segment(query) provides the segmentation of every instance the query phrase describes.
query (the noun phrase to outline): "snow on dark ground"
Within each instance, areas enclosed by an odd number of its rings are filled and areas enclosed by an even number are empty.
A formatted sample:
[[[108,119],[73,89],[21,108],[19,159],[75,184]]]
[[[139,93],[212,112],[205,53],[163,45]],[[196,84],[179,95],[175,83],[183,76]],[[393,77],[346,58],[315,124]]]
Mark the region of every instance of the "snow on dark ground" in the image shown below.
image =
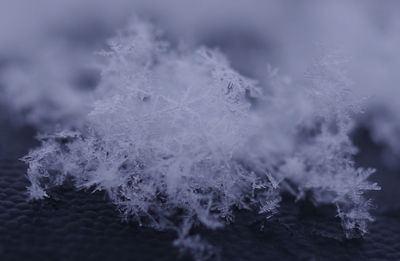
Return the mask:
[[[173,232],[160,232],[131,223],[122,222],[121,217],[102,192],[91,193],[82,191],[77,191],[67,185],[54,190],[50,199],[28,203],[26,187],[29,183],[25,177],[26,166],[17,159],[22,156],[35,144],[34,131],[28,128],[13,127],[4,118],[0,124],[0,145],[0,259],[5,261],[14,260],[179,260],[179,251],[171,245],[176,236]],[[362,239],[345,240],[339,219],[333,217],[334,209],[328,206],[316,208],[307,200],[294,204],[292,198],[284,197],[279,214],[266,222],[250,213],[239,213],[235,223],[223,229],[215,231],[205,230],[196,231],[218,248],[221,254],[221,260],[384,260],[400,260],[400,203],[394,199],[398,198],[400,192],[396,187],[400,178],[398,169],[387,169],[380,159],[381,148],[372,143],[367,130],[361,129],[354,134],[354,141],[362,150],[355,160],[362,165],[367,163],[378,170],[372,178],[380,183],[384,189],[373,196],[377,205],[376,214],[376,221],[370,225],[370,232]],[[190,256],[185,256],[180,260],[191,260]]]

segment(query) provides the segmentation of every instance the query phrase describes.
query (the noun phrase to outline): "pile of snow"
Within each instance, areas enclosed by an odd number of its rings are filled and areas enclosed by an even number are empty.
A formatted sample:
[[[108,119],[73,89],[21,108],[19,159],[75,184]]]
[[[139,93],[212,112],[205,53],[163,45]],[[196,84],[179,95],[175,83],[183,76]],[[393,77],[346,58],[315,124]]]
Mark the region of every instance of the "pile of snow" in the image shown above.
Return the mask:
[[[369,213],[371,202],[363,195],[367,191],[380,189],[366,179],[374,171],[369,169],[356,169],[352,158],[356,151],[349,138],[354,122],[353,116],[359,112],[359,100],[350,92],[351,84],[343,70],[343,59],[336,53],[322,55],[309,70],[305,79],[291,80],[271,68],[268,73],[269,88],[263,88],[255,81],[247,78],[232,69],[226,57],[217,50],[207,48],[171,47],[149,23],[135,20],[131,25],[111,39],[107,48],[100,52],[96,68],[102,73],[97,88],[93,91],[81,124],[41,136],[43,146],[30,152],[24,159],[29,164],[28,177],[31,183],[29,190],[33,199],[46,197],[49,189],[63,184],[66,179],[72,178],[77,189],[104,190],[117,208],[140,224],[163,230],[168,229],[177,230],[178,236],[175,245],[190,249],[198,259],[205,258],[212,251],[197,237],[189,234],[192,227],[202,225],[213,230],[235,220],[235,209],[248,209],[268,218],[279,210],[280,194],[288,191],[300,198],[310,191],[316,204],[335,204],[347,237],[362,235],[367,231],[367,224],[374,219]]]

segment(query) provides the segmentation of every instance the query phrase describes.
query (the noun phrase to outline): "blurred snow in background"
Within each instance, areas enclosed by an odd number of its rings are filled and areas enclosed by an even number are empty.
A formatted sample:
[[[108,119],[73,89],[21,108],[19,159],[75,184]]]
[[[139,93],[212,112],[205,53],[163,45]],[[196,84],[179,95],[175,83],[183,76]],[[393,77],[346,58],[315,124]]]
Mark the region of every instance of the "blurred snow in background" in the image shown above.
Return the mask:
[[[392,0],[383,2],[375,0],[359,1],[314,1],[310,0],[298,1],[253,1],[235,1],[223,0],[187,1],[175,0],[165,1],[87,0],[57,1],[41,0],[33,2],[4,0],[0,5],[0,99],[17,115],[21,116],[25,122],[42,128],[52,122],[67,121],[84,111],[92,89],[96,87],[99,76],[91,67],[94,51],[105,46],[106,39],[127,22],[129,17],[136,15],[157,25],[167,39],[177,48],[182,45],[196,47],[200,46],[217,47],[228,57],[234,68],[244,75],[254,78],[267,84],[266,73],[269,65],[280,69],[281,73],[297,79],[301,76],[321,50],[318,46],[337,49],[348,55],[350,63],[349,74],[353,82],[353,90],[366,99],[365,114],[360,121],[371,129],[376,140],[386,145],[391,152],[399,156],[400,106],[397,100],[400,94],[398,69],[400,64],[400,2]]]

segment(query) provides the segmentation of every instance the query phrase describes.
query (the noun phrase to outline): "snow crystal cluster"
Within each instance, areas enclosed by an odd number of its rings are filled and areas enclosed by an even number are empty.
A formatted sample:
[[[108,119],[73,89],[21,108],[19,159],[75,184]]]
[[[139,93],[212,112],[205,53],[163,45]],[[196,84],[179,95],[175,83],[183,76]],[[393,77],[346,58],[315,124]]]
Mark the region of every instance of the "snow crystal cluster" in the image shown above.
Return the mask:
[[[43,146],[30,152],[24,159],[29,164],[28,177],[31,183],[29,189],[31,197],[35,199],[46,197],[49,190],[71,178],[77,189],[104,190],[118,209],[140,224],[158,229],[176,230],[179,236],[174,244],[193,250],[199,259],[211,251],[199,238],[190,235],[191,227],[201,225],[213,230],[235,220],[235,209],[246,209],[268,217],[279,211],[280,193],[288,192],[300,198],[311,192],[315,204],[335,204],[348,238],[367,232],[367,223],[373,219],[369,212],[371,203],[364,193],[380,188],[366,179],[374,170],[356,169],[352,158],[356,151],[348,136],[353,126],[353,116],[358,110],[358,102],[349,91],[350,82],[345,76],[340,55],[322,55],[310,69],[303,81],[294,81],[272,69],[268,73],[270,89],[261,88],[257,82],[241,75],[231,68],[225,56],[217,50],[202,48],[171,47],[150,24],[136,20],[126,29],[121,31],[109,41],[109,47],[100,52],[97,67],[101,73],[100,85],[91,93],[92,101],[81,125],[40,136]]]

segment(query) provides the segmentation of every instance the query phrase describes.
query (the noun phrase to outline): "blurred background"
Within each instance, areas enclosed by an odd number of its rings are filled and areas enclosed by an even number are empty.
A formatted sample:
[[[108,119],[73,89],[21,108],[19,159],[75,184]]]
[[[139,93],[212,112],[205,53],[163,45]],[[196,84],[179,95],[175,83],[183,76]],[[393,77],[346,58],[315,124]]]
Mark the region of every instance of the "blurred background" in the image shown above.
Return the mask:
[[[394,157],[400,156],[400,104],[396,101],[400,94],[398,69],[400,64],[400,2],[393,0],[383,2],[375,0],[325,1],[301,0],[238,1],[220,0],[189,1],[173,0],[168,1],[88,0],[53,1],[41,0],[35,2],[3,0],[0,5],[0,100],[3,108],[11,113],[14,122],[42,127],[55,122],[68,120],[82,112],[91,90],[95,88],[100,74],[91,66],[95,51],[105,48],[106,40],[133,17],[139,17],[154,24],[174,48],[206,46],[219,49],[228,56],[234,68],[244,75],[256,79],[268,88],[267,76],[269,66],[294,79],[301,79],[314,59],[327,49],[339,50],[347,60],[346,68],[348,76],[352,81],[351,88],[363,100],[365,113],[359,120],[360,124],[369,128],[375,141],[387,147],[386,162],[395,166],[397,161]]]

